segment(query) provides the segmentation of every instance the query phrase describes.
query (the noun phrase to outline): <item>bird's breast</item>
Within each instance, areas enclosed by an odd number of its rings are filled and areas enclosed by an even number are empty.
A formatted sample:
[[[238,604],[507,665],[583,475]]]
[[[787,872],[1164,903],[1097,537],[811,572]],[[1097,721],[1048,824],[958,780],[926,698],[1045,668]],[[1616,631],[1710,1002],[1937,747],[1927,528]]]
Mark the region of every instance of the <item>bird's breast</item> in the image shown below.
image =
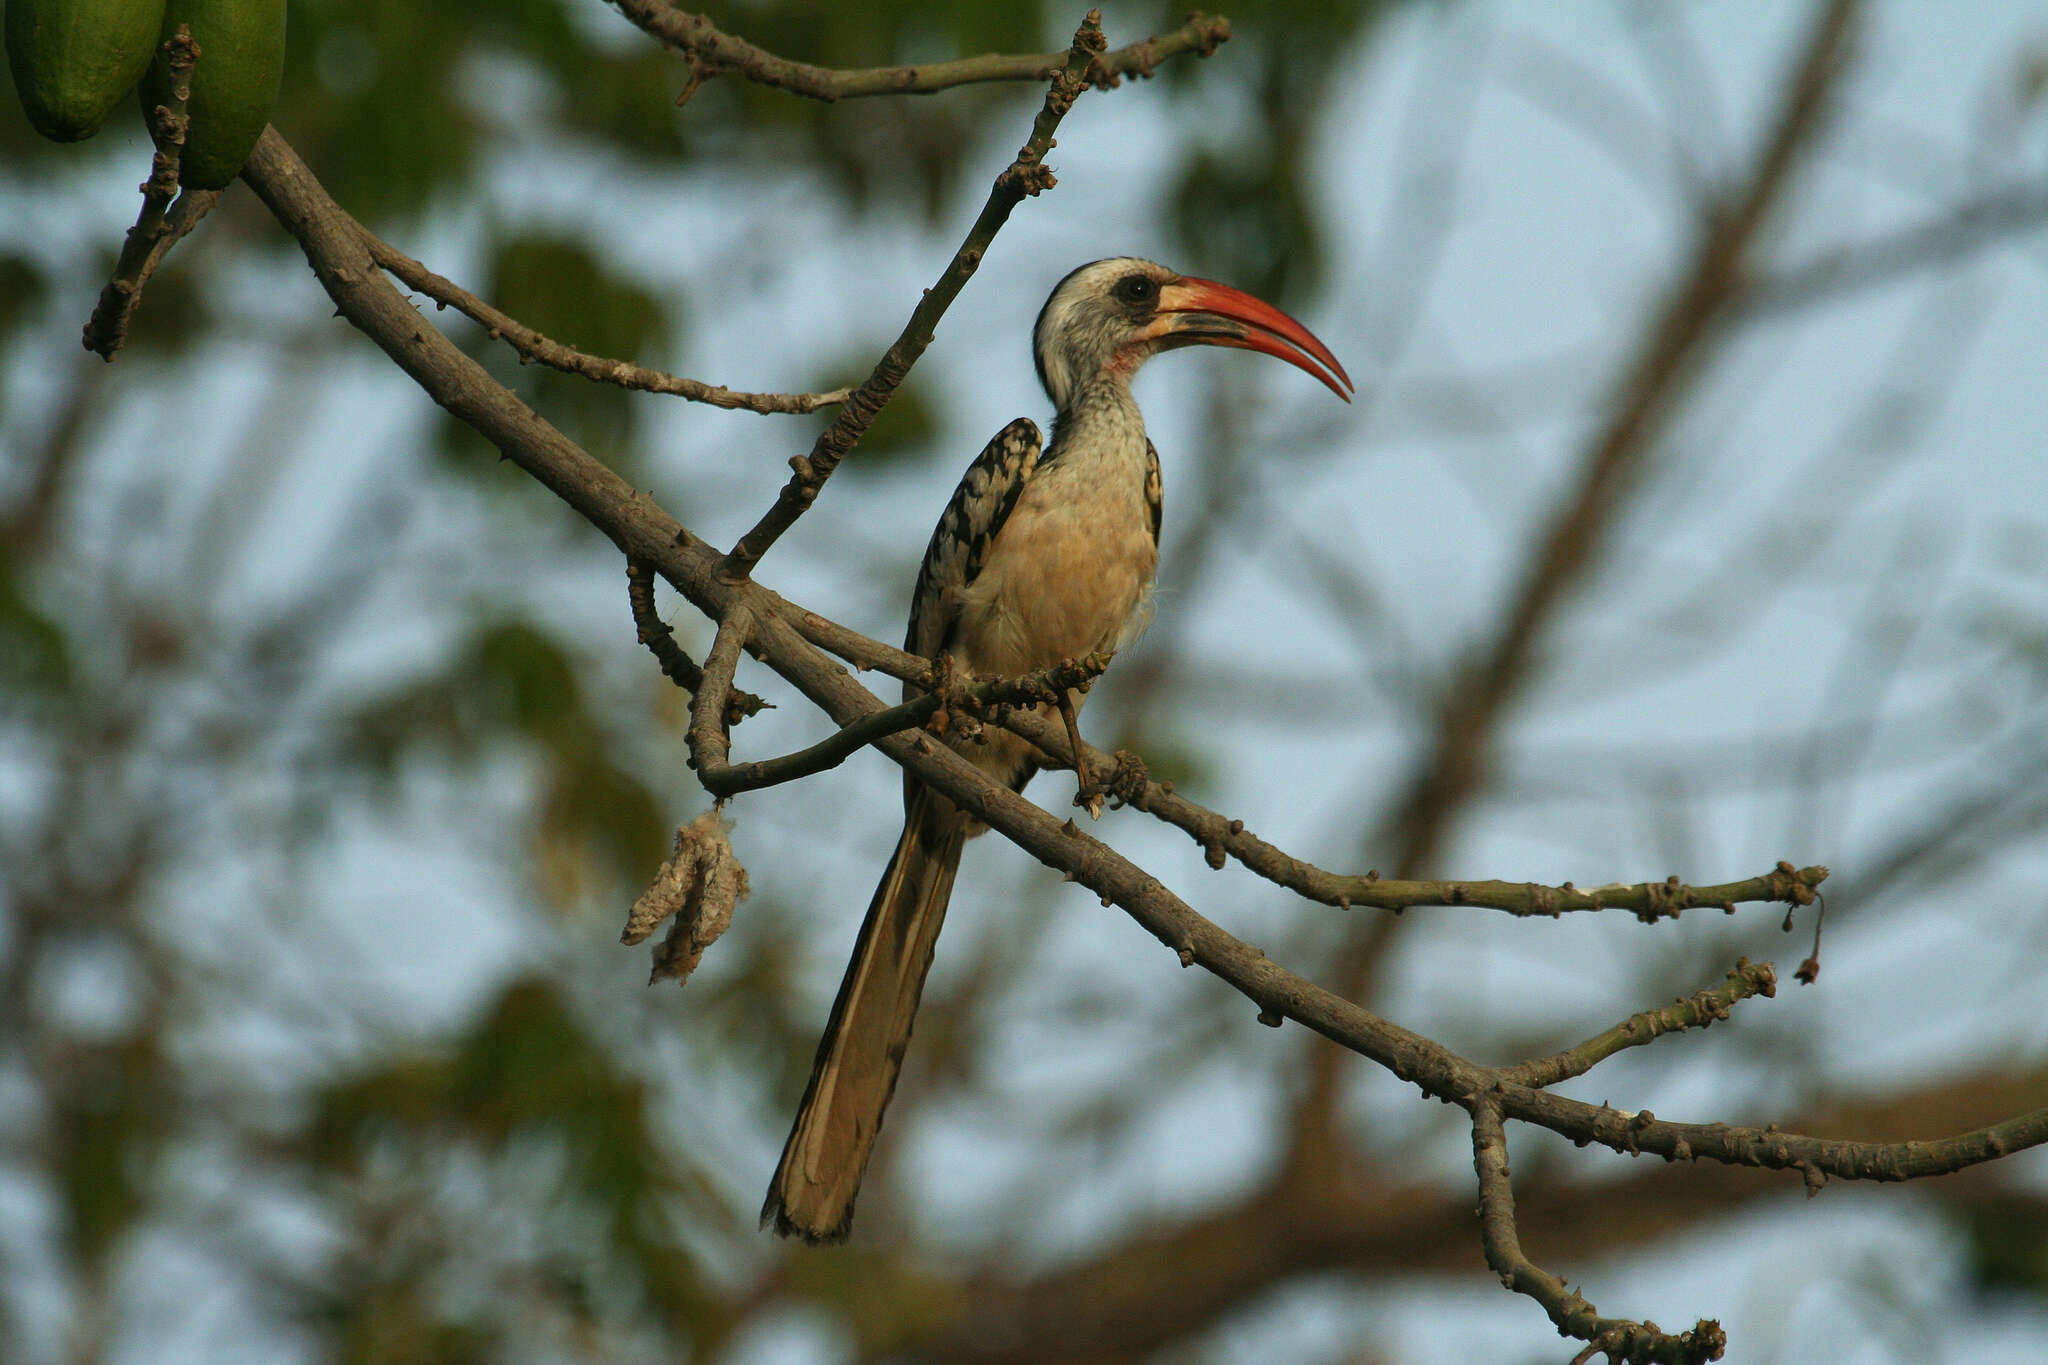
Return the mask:
[[[971,673],[1014,675],[1101,650],[1117,650],[1141,629],[1158,554],[1144,488],[1144,450],[1141,430],[1135,459],[1123,451],[1088,458],[1057,452],[1026,485],[962,603],[955,650]]]

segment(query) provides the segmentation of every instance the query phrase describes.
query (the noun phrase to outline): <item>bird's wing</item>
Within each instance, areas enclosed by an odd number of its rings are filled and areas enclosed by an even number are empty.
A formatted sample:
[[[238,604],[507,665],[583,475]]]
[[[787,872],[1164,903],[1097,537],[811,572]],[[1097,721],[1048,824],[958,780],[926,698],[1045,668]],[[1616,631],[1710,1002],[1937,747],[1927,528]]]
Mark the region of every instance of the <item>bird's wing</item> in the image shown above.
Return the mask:
[[[1156,447],[1148,438],[1147,443],[1147,463],[1143,493],[1149,516],[1153,544],[1156,551],[1159,544],[1163,521],[1163,481],[1160,462]]]
[[[923,559],[916,582],[905,647],[906,651],[930,658],[948,646],[958,619],[962,596],[979,574],[991,545],[1017,502],[1019,494],[1039,463],[1042,435],[1032,420],[1019,418],[996,435],[968,468],[935,528]]]

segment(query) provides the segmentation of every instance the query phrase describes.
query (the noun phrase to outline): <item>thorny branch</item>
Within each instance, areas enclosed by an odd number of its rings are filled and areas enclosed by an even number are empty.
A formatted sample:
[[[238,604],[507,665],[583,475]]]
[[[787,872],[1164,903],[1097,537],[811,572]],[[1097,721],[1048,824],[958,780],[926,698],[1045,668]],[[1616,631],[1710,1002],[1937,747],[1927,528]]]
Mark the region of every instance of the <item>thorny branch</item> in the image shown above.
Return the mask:
[[[717,28],[706,16],[679,10],[666,0],[612,0],[626,18],[691,63],[692,79],[686,95],[707,79],[727,73],[802,96],[827,101],[868,96],[933,93],[969,83],[1047,80],[1058,74],[1070,59],[1067,53],[1009,55],[991,54],[926,64],[838,70],[787,60]],[[1187,53],[1206,58],[1231,36],[1228,18],[1195,13],[1181,28],[1113,51],[1097,51],[1081,76],[1095,88],[1113,88],[1125,76],[1150,77],[1158,63]]]
[[[871,425],[933,339],[937,325],[975,272],[993,239],[1022,199],[1052,187],[1056,181],[1044,162],[1058,126],[1086,87],[1089,62],[1104,48],[1100,10],[1091,10],[1076,32],[1066,65],[1053,81],[1030,134],[1014,161],[997,176],[984,207],[938,281],[926,291],[901,333],[806,456],[791,458],[792,476],[769,511],[738,541],[726,557],[723,572],[731,578],[745,578],[778,538],[810,507],[839,463]]]
[[[162,46],[170,77],[167,103],[149,111],[155,142],[151,174],[142,187],[143,203],[136,222],[127,234],[112,275],[83,330],[82,345],[110,362],[126,340],[128,327],[143,288],[173,244],[194,227],[218,199],[218,191],[188,191],[178,199],[180,163],[188,124],[192,73],[201,54],[188,25],[182,24]]]
[[[1513,1069],[1478,1064],[1290,971],[1215,925],[1118,852],[994,782],[928,734],[896,732],[875,741],[890,758],[1037,857],[1122,908],[1188,965],[1198,963],[1252,1001],[1266,1018],[1296,1020],[1433,1096],[1467,1109],[1478,1127],[1514,1118],[1620,1152],[1797,1171],[1812,1191],[1828,1178],[1899,1180],[1950,1172],[2048,1141],[2048,1107],[1938,1141],[1887,1143],[1834,1141],[1763,1128],[1677,1123],[1561,1097],[1520,1079]],[[378,269],[348,219],[274,130],[266,130],[244,174],[283,227],[300,241],[316,274],[344,317],[360,328],[438,403],[469,424],[635,559],[652,564],[701,612],[732,627],[734,661],[741,632],[759,657],[843,726],[887,708],[805,638],[798,625],[815,619],[755,584],[728,576],[717,553],[499,385],[410,306]],[[1688,1360],[1700,1357],[1651,1354],[1623,1358]],[[1480,1174],[1487,1181],[1506,1179],[1503,1166]]]

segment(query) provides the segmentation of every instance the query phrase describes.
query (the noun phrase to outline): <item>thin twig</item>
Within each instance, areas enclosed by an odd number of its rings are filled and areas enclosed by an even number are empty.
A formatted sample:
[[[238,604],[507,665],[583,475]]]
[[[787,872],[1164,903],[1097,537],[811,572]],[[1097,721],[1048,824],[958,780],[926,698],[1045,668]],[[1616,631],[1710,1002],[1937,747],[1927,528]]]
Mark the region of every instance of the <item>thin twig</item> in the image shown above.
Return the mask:
[[[841,70],[787,60],[717,28],[708,17],[676,9],[668,0],[612,0],[628,20],[689,61],[692,75],[685,99],[706,79],[728,73],[790,93],[827,102],[856,97],[932,93],[971,83],[1046,80],[1058,73],[1068,60],[1068,53],[983,55],[924,64]],[[1094,57],[1082,78],[1096,88],[1113,88],[1125,76],[1150,77],[1158,63],[1187,53],[1206,58],[1232,36],[1228,18],[1196,13],[1180,28]]]
[[[1019,203],[1056,183],[1044,160],[1058,126],[1086,86],[1087,64],[1104,47],[1099,10],[1091,10],[1078,29],[1066,65],[1052,83],[1030,134],[1014,161],[997,176],[983,208],[936,283],[926,291],[900,334],[806,455],[791,458],[792,476],[766,514],[734,546],[725,559],[724,572],[734,579],[744,579],[778,538],[809,508],[834,470],[881,411],[933,339],[937,325],[977,269],[989,245]]]
[[[659,617],[654,600],[653,573],[646,563],[628,558],[627,569],[629,602],[639,642],[649,648],[659,663],[665,676],[693,695],[702,687],[702,670],[675,641],[673,629]],[[729,693],[724,723],[729,727],[774,705],[751,693],[733,687]]]
[[[754,619],[752,608],[744,603],[736,605],[722,618],[702,671],[701,686],[694,692],[687,738],[692,766],[701,772],[725,767],[729,756],[729,736],[726,720],[739,655],[748,642]]]
[[[168,102],[150,111],[155,148],[150,176],[142,187],[143,205],[126,237],[112,274],[81,334],[83,346],[109,362],[125,343],[130,322],[143,288],[173,244],[194,227],[218,199],[218,191],[188,191],[179,198],[179,170],[189,122],[188,110],[192,73],[202,52],[186,24],[179,24],[175,33],[161,45],[169,72]]]
[[[1481,1096],[1471,1105],[1474,1164],[1478,1184],[1481,1242],[1487,1262],[1508,1289],[1532,1298],[1542,1306],[1561,1334],[1589,1343],[1573,1362],[1577,1365],[1604,1351],[1612,1365],[1700,1365],[1721,1358],[1727,1337],[1717,1321],[1703,1320],[1677,1337],[1664,1333],[1653,1323],[1606,1318],[1560,1277],[1542,1268],[1525,1254],[1519,1243],[1502,1110],[1497,1098]]]
[[[845,388],[819,393],[760,393],[740,391],[646,368],[626,361],[591,355],[554,340],[515,319],[395,248],[358,223],[357,227],[376,264],[445,308],[452,307],[486,329],[492,338],[506,342],[524,359],[595,381],[633,390],[677,396],[717,407],[768,414],[807,414],[844,402],[851,391]]]
[[[1087,687],[1106,668],[1111,656],[1100,652],[1077,661],[1069,660],[1018,677],[984,679],[946,690],[930,692],[852,722],[816,744],[776,758],[734,765],[698,766],[699,780],[712,795],[722,800],[739,792],[777,785],[828,770],[878,739],[924,723],[943,708],[961,708],[977,715],[992,707],[1049,705],[1064,690]]]
[[[1753,964],[1744,956],[1727,975],[1723,986],[1699,991],[1663,1008],[1640,1012],[1608,1030],[1562,1052],[1505,1068],[1504,1077],[1517,1083],[1541,1088],[1581,1075],[1609,1057],[1628,1048],[1645,1045],[1667,1033],[1711,1026],[1714,1022],[1728,1018],[1733,1004],[1758,995],[1774,997],[1777,977],[1771,963]]]

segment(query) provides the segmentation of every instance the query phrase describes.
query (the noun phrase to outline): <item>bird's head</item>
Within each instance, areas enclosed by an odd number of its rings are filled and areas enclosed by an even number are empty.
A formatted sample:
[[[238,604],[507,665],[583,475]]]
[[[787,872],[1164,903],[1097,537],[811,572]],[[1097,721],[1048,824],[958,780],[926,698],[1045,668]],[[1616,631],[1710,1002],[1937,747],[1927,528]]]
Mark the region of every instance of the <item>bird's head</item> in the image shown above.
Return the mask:
[[[1055,288],[1040,313],[1033,333],[1038,376],[1057,409],[1065,410],[1077,390],[1101,378],[1128,378],[1147,358],[1161,351],[1191,345],[1216,345],[1255,350],[1281,358],[1311,374],[1347,402],[1352,384],[1340,363],[1308,329],[1278,309],[1227,285],[1179,274],[1153,262],[1130,257],[1099,260],[1072,271]]]

